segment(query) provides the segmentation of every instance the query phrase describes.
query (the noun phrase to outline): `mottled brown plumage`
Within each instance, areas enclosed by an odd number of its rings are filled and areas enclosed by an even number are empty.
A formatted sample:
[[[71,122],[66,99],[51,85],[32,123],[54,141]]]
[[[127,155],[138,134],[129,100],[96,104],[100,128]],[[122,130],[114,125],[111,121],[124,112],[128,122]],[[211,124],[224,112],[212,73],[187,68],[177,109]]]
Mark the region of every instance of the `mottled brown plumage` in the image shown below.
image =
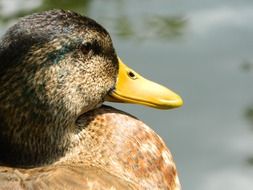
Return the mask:
[[[25,17],[7,31],[0,43],[0,169],[0,189],[121,189],[168,189],[175,190],[180,188],[175,165],[168,149],[159,136],[142,122],[128,114],[107,106],[98,106],[103,102],[106,95],[114,88],[118,71],[118,60],[109,35],[104,28],[91,19],[79,15],[75,13],[58,10],[53,10]]]

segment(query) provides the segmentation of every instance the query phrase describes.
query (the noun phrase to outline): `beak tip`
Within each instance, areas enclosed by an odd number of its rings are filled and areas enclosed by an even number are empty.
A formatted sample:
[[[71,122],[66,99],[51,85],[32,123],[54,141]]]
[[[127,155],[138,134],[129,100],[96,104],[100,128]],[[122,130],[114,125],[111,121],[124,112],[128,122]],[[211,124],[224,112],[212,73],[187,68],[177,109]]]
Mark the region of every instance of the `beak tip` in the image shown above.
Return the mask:
[[[161,101],[160,107],[159,105],[157,108],[166,109],[171,109],[180,107],[184,104],[183,100],[180,96],[175,94],[174,97],[175,98],[168,98],[168,100]]]
[[[183,99],[179,96],[178,96],[177,100],[175,102],[175,106],[177,107],[181,107],[184,103]]]

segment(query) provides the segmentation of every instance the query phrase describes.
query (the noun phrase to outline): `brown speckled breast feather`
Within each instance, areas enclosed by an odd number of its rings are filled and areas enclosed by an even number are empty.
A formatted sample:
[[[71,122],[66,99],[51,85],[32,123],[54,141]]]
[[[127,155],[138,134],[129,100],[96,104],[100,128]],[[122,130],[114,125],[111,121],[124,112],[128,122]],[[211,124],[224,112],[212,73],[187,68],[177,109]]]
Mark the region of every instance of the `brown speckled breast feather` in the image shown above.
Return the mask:
[[[110,107],[103,107],[87,113],[79,118],[78,125],[81,130],[77,132],[80,139],[78,143],[73,144],[72,148],[66,155],[66,156],[51,166],[47,166],[34,169],[15,169],[4,167],[0,167],[0,189],[90,189],[163,189],[176,190],[180,188],[175,165],[170,152],[166,147],[164,143],[158,135],[141,121],[125,113]]]

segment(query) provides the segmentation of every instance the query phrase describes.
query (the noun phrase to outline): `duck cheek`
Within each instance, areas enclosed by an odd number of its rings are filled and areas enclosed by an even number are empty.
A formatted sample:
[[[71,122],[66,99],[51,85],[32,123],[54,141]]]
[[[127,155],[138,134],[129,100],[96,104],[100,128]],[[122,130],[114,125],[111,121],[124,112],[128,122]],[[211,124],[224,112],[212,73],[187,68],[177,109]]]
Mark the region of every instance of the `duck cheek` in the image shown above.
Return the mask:
[[[97,96],[92,98],[91,98],[89,94],[89,97],[83,97],[83,101],[78,104],[77,115],[80,115],[94,109],[99,107],[101,106],[103,102],[102,98],[98,98]]]
[[[71,97],[69,97],[67,101],[72,103],[71,104],[71,105],[75,105],[75,109],[78,115],[79,115],[90,110],[95,109],[95,108],[100,106],[103,102],[104,97],[106,93],[105,91],[100,84],[97,83],[97,81],[94,81],[88,85],[82,84],[79,85],[76,89],[71,92]],[[75,101],[72,100],[77,100]]]

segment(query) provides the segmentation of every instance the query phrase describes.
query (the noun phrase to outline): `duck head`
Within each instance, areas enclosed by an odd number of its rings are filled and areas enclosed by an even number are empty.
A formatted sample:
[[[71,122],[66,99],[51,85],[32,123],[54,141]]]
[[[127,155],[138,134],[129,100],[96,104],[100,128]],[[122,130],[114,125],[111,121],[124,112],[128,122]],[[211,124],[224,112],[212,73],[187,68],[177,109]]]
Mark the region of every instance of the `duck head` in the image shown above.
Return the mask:
[[[142,104],[163,109],[178,107],[182,105],[182,99],[169,89],[147,80],[125,65],[117,56],[113,47],[112,41],[107,31],[93,20],[75,13],[58,10],[53,10],[24,17],[19,22],[9,29],[0,42],[0,120],[0,144],[1,152],[0,161],[22,165],[26,164],[31,165],[46,163],[40,158],[47,158],[53,155],[62,155],[68,144],[68,135],[75,129],[75,122],[80,115],[99,106],[105,99],[111,101]]]

